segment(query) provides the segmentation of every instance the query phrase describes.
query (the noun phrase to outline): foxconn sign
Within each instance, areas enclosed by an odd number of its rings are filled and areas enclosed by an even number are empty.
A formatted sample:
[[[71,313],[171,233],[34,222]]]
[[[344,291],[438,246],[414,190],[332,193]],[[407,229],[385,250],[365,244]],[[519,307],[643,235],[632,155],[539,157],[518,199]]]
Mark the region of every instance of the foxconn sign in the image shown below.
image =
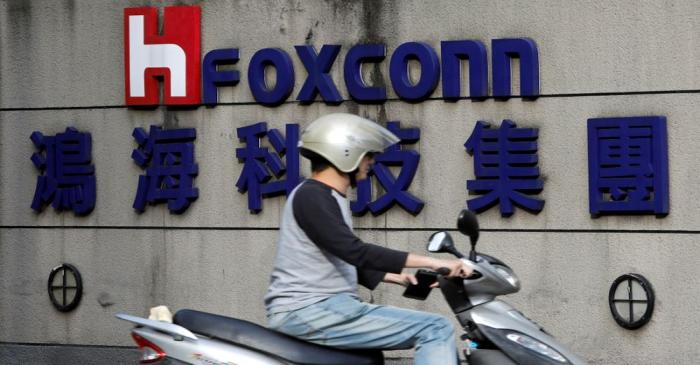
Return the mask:
[[[219,87],[236,87],[241,79],[240,70],[218,70],[219,66],[237,64],[240,56],[238,47],[211,50],[201,60],[201,10],[199,6],[173,6],[164,8],[162,35],[158,31],[158,9],[153,7],[124,8],[125,82],[125,98],[127,106],[190,105],[217,106]],[[389,61],[389,76],[393,90],[400,99],[410,102],[420,102],[430,97],[441,79],[443,100],[456,101],[468,97],[462,90],[462,61],[469,60],[469,98],[476,101],[488,98],[488,57],[485,45],[480,40],[449,40],[440,42],[440,58],[432,46],[423,42],[407,42],[396,47]],[[520,60],[520,97],[531,100],[539,97],[539,70],[538,51],[535,42],[528,38],[491,39],[491,63],[493,97],[501,100],[511,98],[511,60]],[[250,59],[247,70],[248,86],[255,100],[262,105],[275,106],[285,102],[294,91],[296,77],[292,58],[286,50],[279,48],[264,48],[255,52]],[[319,50],[310,45],[295,45],[294,49],[305,70],[306,78],[295,99],[303,104],[309,104],[319,99],[328,104],[339,104],[343,102],[336,83],[329,74],[341,50],[341,45],[325,44]],[[357,44],[348,49],[342,66],[345,86],[349,96],[358,103],[382,103],[388,99],[386,87],[368,85],[362,77],[363,64],[382,63],[386,57],[386,44]],[[408,65],[412,60],[420,65],[419,81],[412,81]],[[277,75],[273,86],[267,86],[265,74],[269,67],[274,67]],[[161,85],[163,89],[163,101],[159,100]]]

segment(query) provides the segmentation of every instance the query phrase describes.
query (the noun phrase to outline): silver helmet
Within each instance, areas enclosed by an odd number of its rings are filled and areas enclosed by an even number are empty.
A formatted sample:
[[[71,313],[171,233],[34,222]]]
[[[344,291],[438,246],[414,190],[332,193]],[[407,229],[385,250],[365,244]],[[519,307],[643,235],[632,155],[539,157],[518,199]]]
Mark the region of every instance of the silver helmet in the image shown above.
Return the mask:
[[[349,173],[357,169],[363,157],[369,152],[381,152],[388,147],[400,141],[398,137],[382,126],[374,122],[356,115],[345,113],[333,113],[318,118],[305,128],[301,136],[299,147],[314,152],[327,160],[342,172]]]

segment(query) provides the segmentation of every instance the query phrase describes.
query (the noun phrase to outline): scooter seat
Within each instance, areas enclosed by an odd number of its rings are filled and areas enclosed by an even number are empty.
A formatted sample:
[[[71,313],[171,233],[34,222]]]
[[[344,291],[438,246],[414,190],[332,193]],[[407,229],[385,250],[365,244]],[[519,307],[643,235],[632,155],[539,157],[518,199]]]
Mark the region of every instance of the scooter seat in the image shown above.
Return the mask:
[[[177,312],[173,318],[173,322],[195,333],[207,336],[259,351],[297,364],[312,365],[384,365],[383,353],[379,350],[340,350],[324,346],[309,343],[247,321],[188,309],[184,309]]]

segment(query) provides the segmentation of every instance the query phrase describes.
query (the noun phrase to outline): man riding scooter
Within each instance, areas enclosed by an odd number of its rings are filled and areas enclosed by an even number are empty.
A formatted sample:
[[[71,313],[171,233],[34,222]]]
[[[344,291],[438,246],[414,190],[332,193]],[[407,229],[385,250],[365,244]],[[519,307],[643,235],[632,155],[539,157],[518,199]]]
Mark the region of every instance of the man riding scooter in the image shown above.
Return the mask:
[[[188,309],[179,310],[170,323],[123,314],[116,316],[137,325],[130,331],[141,352],[140,363],[156,363],[209,365],[214,364],[276,365],[297,364],[334,365],[379,365],[385,362],[380,350],[416,347],[415,364],[456,365],[457,358],[453,327],[447,319],[438,315],[361,302],[357,294],[358,283],[373,290],[381,281],[403,285],[438,281],[443,297],[452,310],[463,332],[461,338],[470,345],[464,356],[471,365],[586,365],[586,361],[555,339],[538,324],[498,297],[519,292],[520,282],[514,271],[502,260],[476,251],[479,229],[476,216],[465,209],[461,212],[457,221],[459,231],[470,238],[471,248],[468,256],[459,251],[448,232],[437,232],[432,235],[426,248],[429,252],[449,253],[462,260],[440,260],[365,243],[353,234],[346,193],[352,182],[366,178],[372,163],[372,153],[381,151],[399,141],[392,133],[370,121],[350,114],[331,114],[311,123],[302,135],[300,146],[303,154],[312,161],[312,177],[301,184],[290,195],[283,211],[277,255],[269,289],[265,299],[269,323],[275,331],[241,319]],[[425,298],[427,284],[408,287],[404,297]],[[401,272],[404,267],[425,267],[437,272],[417,272],[417,277]]]
[[[302,134],[300,144],[301,154],[311,161],[312,177],[303,182],[290,194],[283,210],[275,263],[265,301],[270,328],[313,343],[344,349],[392,349],[416,347],[415,365],[457,365],[457,354],[453,327],[449,320],[439,315],[388,306],[365,303],[360,300],[357,291],[358,283],[372,290],[381,282],[408,285],[417,283],[414,275],[401,272],[405,268],[449,269],[448,277],[468,277],[473,271],[459,259],[445,260],[400,251],[364,242],[353,233],[347,191],[357,181],[367,178],[373,162],[373,155],[398,142],[398,138],[379,124],[352,114],[336,113],[321,117],[309,125]]]

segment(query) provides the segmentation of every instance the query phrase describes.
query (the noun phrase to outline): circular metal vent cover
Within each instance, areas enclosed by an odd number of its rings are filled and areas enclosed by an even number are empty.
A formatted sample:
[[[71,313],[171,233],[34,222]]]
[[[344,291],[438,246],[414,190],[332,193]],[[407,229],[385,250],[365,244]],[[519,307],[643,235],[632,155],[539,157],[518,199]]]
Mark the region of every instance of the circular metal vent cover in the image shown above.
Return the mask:
[[[50,299],[55,308],[62,312],[69,312],[76,308],[80,302],[82,295],[83,288],[81,276],[78,270],[72,265],[65,263],[51,270],[48,282],[48,291]]]
[[[612,283],[609,293],[609,305],[614,319],[621,327],[632,330],[640,328],[649,322],[652,316],[655,298],[651,284],[646,278],[639,274],[629,273],[619,277]]]

